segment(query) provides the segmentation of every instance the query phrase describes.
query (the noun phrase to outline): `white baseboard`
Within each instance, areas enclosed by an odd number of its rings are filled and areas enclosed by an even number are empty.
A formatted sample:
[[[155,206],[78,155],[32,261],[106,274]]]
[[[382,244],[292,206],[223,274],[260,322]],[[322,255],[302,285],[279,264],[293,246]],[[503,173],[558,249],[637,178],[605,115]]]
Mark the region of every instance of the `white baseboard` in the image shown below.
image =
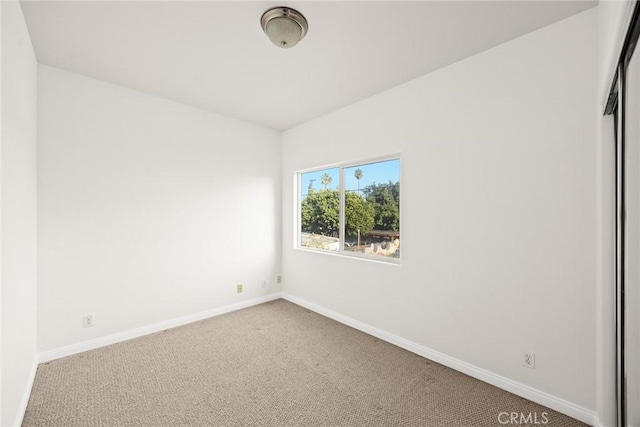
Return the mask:
[[[601,421],[599,416],[596,414],[594,417],[594,427],[614,427],[614,426],[610,424],[606,424]],[[634,426],[630,426],[628,427],[632,427]]]
[[[597,417],[595,412],[575,404],[486,370],[400,337],[369,325],[289,294],[282,292],[280,296],[284,299],[366,333],[453,369],[554,410],[593,426],[597,424]]]
[[[245,308],[280,298],[280,292],[271,294],[209,310],[165,321],[131,330],[97,338],[68,346],[39,353],[38,358],[39,363],[42,363],[83,352],[116,343],[187,324],[212,317]]]
[[[593,426],[600,426],[595,412],[557,397],[444,354],[429,348],[361,322],[284,292],[280,292],[190,315],[119,333],[40,353],[33,367],[28,388],[25,392],[16,424],[20,426],[25,412],[37,367],[37,362],[42,363],[112,344],[183,325],[266,302],[281,298],[301,306],[419,355],[527,399],[545,406],[583,422]]]
[[[12,424],[15,426],[21,426],[23,421],[24,417],[28,404],[32,389],[34,383],[38,365],[38,355],[34,353],[31,370],[20,402],[14,423]]]

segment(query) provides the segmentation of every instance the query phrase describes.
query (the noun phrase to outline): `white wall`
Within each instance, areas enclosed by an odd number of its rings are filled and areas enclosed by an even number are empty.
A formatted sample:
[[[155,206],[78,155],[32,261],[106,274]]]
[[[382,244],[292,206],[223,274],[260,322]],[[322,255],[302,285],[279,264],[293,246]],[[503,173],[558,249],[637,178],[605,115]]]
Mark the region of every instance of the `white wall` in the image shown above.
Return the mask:
[[[290,294],[569,402],[592,414],[596,406],[595,362],[596,126],[593,113],[596,100],[596,46],[597,12],[592,9],[286,132],[283,137],[283,290]],[[295,170],[394,152],[402,152],[402,267],[293,249],[293,178]],[[521,367],[521,349],[536,352],[536,370]]]
[[[615,276],[614,253],[614,221],[615,209],[614,188],[615,184],[614,167],[615,162],[614,153],[615,144],[613,116],[603,116],[604,110],[627,28],[635,1],[601,0],[598,7],[598,97],[595,111],[598,134],[596,165],[598,175],[597,186],[598,225],[597,284],[597,388],[597,412],[600,425],[610,427],[615,426],[615,349],[614,296]]]
[[[47,351],[253,298],[277,291],[275,276],[280,273],[280,133],[169,101],[46,66],[39,65],[38,116],[38,297],[38,351]],[[81,316],[94,314],[94,328],[81,328]],[[244,294],[236,294],[236,283],[245,285]],[[267,278],[271,286],[262,289],[260,281]]]
[[[2,1],[0,7],[2,15],[2,124],[0,157],[1,246],[1,347],[1,363],[2,390],[0,426],[20,425],[33,378],[36,353],[36,291],[37,287],[36,212],[36,128],[37,64],[19,3],[15,1]]]
[[[1,225],[2,221],[2,198],[1,194],[2,176],[1,178],[2,172],[1,162],[2,156],[2,122],[3,118],[2,107],[2,92],[3,94],[2,85],[3,71],[2,39],[3,41],[2,32],[2,22],[3,16],[1,3],[0,6],[0,422],[2,421],[3,407],[2,403],[3,397],[1,384],[3,379],[2,372],[3,361],[2,360],[2,350],[3,344],[2,337],[3,321],[2,323],[3,314],[2,305],[3,307],[2,288],[2,229]]]

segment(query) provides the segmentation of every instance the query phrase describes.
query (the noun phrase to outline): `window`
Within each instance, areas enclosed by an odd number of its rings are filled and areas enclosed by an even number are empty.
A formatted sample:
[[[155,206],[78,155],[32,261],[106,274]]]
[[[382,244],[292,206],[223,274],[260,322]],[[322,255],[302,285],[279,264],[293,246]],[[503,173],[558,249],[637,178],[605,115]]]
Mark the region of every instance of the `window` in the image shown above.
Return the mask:
[[[298,173],[298,216],[297,247],[389,261],[397,261],[400,257],[400,158],[395,156],[373,161],[344,164],[328,168],[311,170]]]
[[[300,221],[300,246],[310,248],[336,251],[340,249],[340,211],[339,168],[331,168],[301,174]]]

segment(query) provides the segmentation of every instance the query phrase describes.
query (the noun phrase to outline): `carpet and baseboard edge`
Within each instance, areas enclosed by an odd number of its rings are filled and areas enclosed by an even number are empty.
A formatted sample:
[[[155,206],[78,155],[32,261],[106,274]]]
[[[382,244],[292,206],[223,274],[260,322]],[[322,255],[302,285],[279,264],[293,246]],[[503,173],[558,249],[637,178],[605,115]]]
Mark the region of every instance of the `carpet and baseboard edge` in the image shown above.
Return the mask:
[[[20,404],[17,411],[15,420],[13,424],[15,426],[21,426],[29,401],[36,375],[38,364],[38,355],[34,354],[32,365],[27,382],[25,386]]]
[[[44,352],[38,354],[37,363],[42,363],[101,347],[205,319],[281,298],[378,338],[426,358],[512,393],[562,413],[592,426],[600,425],[595,412],[570,402],[499,375],[385,331],[338,313],[285,292],[278,292],[241,302],[189,315],[115,334]],[[32,384],[37,365],[35,362],[30,384]],[[19,416],[20,422],[25,411],[21,411]],[[28,394],[25,402],[28,402]]]
[[[569,416],[592,426],[599,425],[596,413],[573,403],[478,367],[398,336],[379,329],[300,298],[283,292],[280,296],[286,300],[361,331],[455,370],[542,405]]]
[[[121,342],[153,333],[184,325],[216,316],[256,305],[281,298],[280,292],[267,295],[197,313],[176,318],[146,326],[97,338],[60,348],[42,352],[38,354],[38,363],[43,363],[109,345]]]

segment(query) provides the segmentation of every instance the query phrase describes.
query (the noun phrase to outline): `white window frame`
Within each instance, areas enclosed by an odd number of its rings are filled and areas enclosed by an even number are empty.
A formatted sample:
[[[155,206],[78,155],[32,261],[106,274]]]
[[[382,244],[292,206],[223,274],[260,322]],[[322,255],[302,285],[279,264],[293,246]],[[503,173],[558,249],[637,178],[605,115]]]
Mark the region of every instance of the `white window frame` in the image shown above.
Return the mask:
[[[345,178],[344,173],[345,169],[360,166],[365,166],[369,164],[395,160],[399,161],[400,175],[400,198],[399,205],[400,226],[399,228],[400,240],[403,241],[403,234],[402,230],[403,226],[403,183],[403,172],[402,157],[400,152],[358,160],[331,164],[299,170],[294,173],[294,249],[307,252],[319,253],[334,256],[353,258],[369,261],[395,265],[401,265],[402,255],[398,258],[388,257],[383,257],[356,252],[344,251],[345,240]],[[340,203],[339,207],[340,211],[339,222],[339,247],[338,251],[323,249],[319,249],[303,246],[301,244],[301,184],[301,178],[303,174],[318,171],[339,168],[339,193]]]

